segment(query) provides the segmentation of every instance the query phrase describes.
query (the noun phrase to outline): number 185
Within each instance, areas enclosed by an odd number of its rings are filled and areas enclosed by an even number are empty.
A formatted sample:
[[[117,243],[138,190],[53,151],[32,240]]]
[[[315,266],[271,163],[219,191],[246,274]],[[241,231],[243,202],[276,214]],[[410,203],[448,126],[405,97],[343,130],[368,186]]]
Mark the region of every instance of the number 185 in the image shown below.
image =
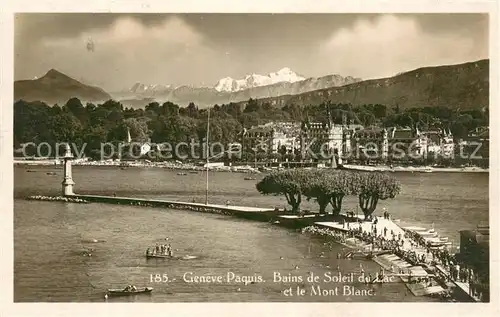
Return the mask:
[[[150,282],[153,283],[167,283],[169,280],[168,275],[166,274],[150,274]]]

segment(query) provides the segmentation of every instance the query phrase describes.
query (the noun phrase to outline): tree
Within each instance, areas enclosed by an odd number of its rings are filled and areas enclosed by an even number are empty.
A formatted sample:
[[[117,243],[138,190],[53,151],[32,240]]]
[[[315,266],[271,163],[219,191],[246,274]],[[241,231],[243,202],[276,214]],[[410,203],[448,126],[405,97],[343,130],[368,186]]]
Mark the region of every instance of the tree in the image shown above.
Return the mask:
[[[306,184],[303,187],[304,195],[309,198],[315,198],[319,206],[319,213],[322,214],[326,213],[326,207],[331,204],[334,215],[338,215],[341,210],[343,198],[352,193],[352,177],[353,173],[348,171],[339,171],[335,170],[324,173],[326,172],[320,171],[312,171],[308,172]]]
[[[261,194],[268,195],[276,195],[274,196],[284,195],[288,203],[292,208],[292,212],[298,213],[300,210],[300,206],[302,199],[302,188],[306,176],[303,170],[286,170],[269,174],[256,184],[256,188]]]
[[[131,131],[130,132],[131,137],[134,142],[139,142],[143,143],[149,140],[150,131],[148,127],[147,123],[145,119],[129,118],[124,120],[116,127],[110,131],[108,135],[108,139],[118,141],[123,141],[127,140],[127,131]]]
[[[66,112],[59,115],[54,116],[48,121],[48,125],[52,127],[52,132],[56,142],[73,142],[80,141],[81,133],[82,126],[80,122],[72,113]]]
[[[250,98],[248,101],[244,110],[245,113],[254,112],[258,112],[261,108],[259,104],[256,99],[254,99]]]
[[[304,196],[309,200],[313,198],[315,199],[319,206],[319,214],[326,214],[326,208],[330,201],[330,190],[333,179],[329,173],[325,175],[319,171],[316,171],[307,173],[307,179],[303,187]]]
[[[393,176],[380,172],[360,172],[353,174],[352,181],[351,181],[353,193],[358,195],[359,205],[364,214],[366,220],[368,219],[376,209],[379,200],[385,200],[389,198],[393,198],[400,193],[401,187],[399,182]]]

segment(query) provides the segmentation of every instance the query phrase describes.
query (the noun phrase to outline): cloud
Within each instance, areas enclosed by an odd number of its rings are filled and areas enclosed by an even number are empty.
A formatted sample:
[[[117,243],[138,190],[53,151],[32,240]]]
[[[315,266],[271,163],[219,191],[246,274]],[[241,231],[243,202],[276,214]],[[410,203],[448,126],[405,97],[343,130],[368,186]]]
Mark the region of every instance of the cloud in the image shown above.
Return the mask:
[[[137,20],[131,17],[123,17],[118,19],[107,29],[93,30],[89,30],[81,33],[79,37],[72,39],[48,39],[43,42],[46,46],[66,46],[71,45],[77,42],[85,42],[90,38],[95,42],[102,44],[106,44],[115,45],[119,44],[130,43],[129,41],[139,41],[143,42],[154,41],[158,44],[200,44],[203,40],[201,35],[181,19],[177,17],[171,17],[167,19],[159,25],[147,27]]]
[[[320,55],[330,69],[344,75],[359,76],[365,78],[389,77],[399,72],[409,70],[428,65],[450,64],[463,62],[469,60],[484,58],[479,52],[487,52],[487,48],[483,50],[479,50],[475,47],[476,43],[470,34],[450,33],[433,33],[424,32],[419,24],[414,18],[407,16],[383,15],[376,19],[370,20],[363,18],[358,19],[351,27],[342,28],[334,32],[320,48]]]
[[[45,64],[62,71],[67,71],[68,75],[75,74],[84,74],[86,80],[94,84],[113,86],[113,82],[121,82],[112,88],[117,90],[123,82],[134,83],[138,81],[149,83],[169,83],[176,84],[168,74],[176,73],[175,77],[182,82],[184,78],[188,81],[201,72],[213,66],[206,64],[206,60],[216,54],[202,34],[189,25],[179,17],[174,16],[166,19],[161,23],[153,26],[146,26],[139,21],[131,17],[123,17],[118,19],[107,28],[83,31],[77,38],[47,38],[42,40],[40,44],[46,58]],[[95,48],[93,52],[87,50],[87,44],[91,39]]]

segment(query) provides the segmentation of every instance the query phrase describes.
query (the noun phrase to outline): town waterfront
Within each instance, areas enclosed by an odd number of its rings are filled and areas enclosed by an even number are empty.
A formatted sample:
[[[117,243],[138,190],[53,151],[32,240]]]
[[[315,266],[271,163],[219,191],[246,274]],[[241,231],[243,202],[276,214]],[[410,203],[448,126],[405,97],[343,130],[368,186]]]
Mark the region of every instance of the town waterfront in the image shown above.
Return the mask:
[[[374,289],[374,296],[304,297],[286,298],[281,292],[288,284],[272,283],[273,273],[305,275],[309,272],[320,274],[336,270],[337,264],[343,272],[356,272],[361,262],[366,272],[379,270],[374,262],[351,260],[337,260],[336,255],[342,247],[330,249],[324,245],[322,239],[301,234],[265,223],[251,222],[217,215],[194,213],[184,211],[98,204],[74,204],[28,201],[22,199],[33,194],[60,195],[62,170],[44,167],[15,167],[14,233],[15,237],[15,301],[102,301],[104,289],[129,284],[143,285],[149,284],[150,274],[167,274],[176,280],[167,284],[155,285],[154,295],[119,300],[167,302],[172,301],[425,301],[430,299],[412,296],[402,283],[357,287]],[[393,200],[379,202],[378,211],[386,206],[395,219],[401,219],[401,225],[433,226],[441,235],[450,237],[458,246],[458,230],[474,228],[476,224],[488,221],[488,174],[462,173],[447,174],[417,173],[393,173],[402,182],[402,193]],[[204,173],[179,175],[175,171],[159,169],[127,168],[74,167],[75,192],[82,194],[111,195],[189,201],[204,202]],[[267,207],[285,206],[283,198],[261,196],[255,189],[255,180],[245,181],[240,173],[210,173],[210,202],[222,204],[228,200],[235,205]],[[229,271],[245,275],[262,274],[267,282],[249,285],[235,284],[190,284],[182,281],[182,275],[189,271],[204,274],[225,274]],[[194,255],[200,258],[187,261],[146,261],[144,254],[145,248],[167,237],[179,255]],[[82,257],[82,251],[87,247],[96,248],[92,257]],[[355,208],[357,199],[349,198],[345,200],[345,208]],[[316,209],[315,202],[305,202],[304,208]],[[93,239],[104,240],[100,243],[87,243]],[[54,176],[47,175],[47,172],[56,172]]]

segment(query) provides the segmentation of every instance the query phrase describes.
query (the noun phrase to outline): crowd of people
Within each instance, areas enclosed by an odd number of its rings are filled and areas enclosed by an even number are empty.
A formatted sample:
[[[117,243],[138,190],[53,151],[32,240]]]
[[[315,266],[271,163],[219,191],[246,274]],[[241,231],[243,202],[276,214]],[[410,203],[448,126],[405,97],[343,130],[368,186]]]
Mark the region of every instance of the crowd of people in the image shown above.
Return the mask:
[[[158,243],[152,248],[148,248],[146,251],[146,255],[150,255],[157,256],[155,255],[169,256],[173,256],[173,252],[172,248],[170,244],[158,244]]]
[[[319,228],[314,226],[310,226],[303,229],[302,232],[308,232],[330,237],[334,241],[338,243],[346,244],[349,238],[354,238],[363,242],[373,251],[390,251],[409,263],[413,265],[439,265],[450,274],[447,277],[444,273],[442,278],[469,284],[470,295],[481,297],[485,292],[481,278],[475,273],[473,269],[463,264],[461,265],[457,257],[445,248],[437,248],[433,247],[420,235],[412,231],[405,231],[404,235],[395,232],[384,227],[381,230],[376,216],[371,219],[371,231],[363,230],[362,219],[355,222],[349,222],[344,219],[341,223],[343,227],[347,231],[334,231],[327,228]],[[384,211],[384,219],[390,219],[390,214]],[[409,273],[400,268],[399,273]]]

